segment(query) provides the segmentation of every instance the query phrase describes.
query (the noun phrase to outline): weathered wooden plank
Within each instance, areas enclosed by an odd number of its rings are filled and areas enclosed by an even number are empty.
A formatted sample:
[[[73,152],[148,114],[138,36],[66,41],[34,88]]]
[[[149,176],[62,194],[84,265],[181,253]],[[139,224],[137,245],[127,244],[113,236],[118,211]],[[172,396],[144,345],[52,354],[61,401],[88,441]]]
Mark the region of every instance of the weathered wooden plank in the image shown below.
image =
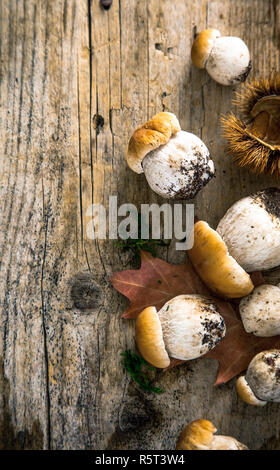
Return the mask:
[[[262,0],[160,1],[114,0],[110,11],[101,10],[98,0],[73,0],[5,1],[1,2],[1,173],[1,284],[0,351],[1,363],[0,386],[0,448],[105,449],[172,449],[180,429],[188,421],[201,417],[212,419],[221,432],[235,436],[253,448],[279,448],[279,407],[274,404],[261,409],[248,407],[237,399],[233,381],[216,389],[212,387],[218,364],[208,359],[195,361],[164,373],[156,372],[157,383],[166,390],[162,396],[148,395],[138,389],[122,369],[119,355],[125,348],[134,348],[133,322],[119,320],[127,301],[112,289],[108,280],[112,272],[127,267],[128,258],[108,240],[87,240],[86,231],[90,216],[88,209],[92,203],[102,203],[108,207],[109,195],[118,195],[119,204],[129,202],[137,204],[163,201],[150,191],[143,176],[133,174],[125,164],[124,155],[129,135],[135,127],[158,111],[167,110],[177,113],[183,128],[201,137],[209,148],[217,168],[216,178],[195,198],[196,212],[214,226],[232,202],[244,195],[274,183],[268,178],[259,178],[235,166],[225,154],[225,142],[220,135],[220,115],[232,107],[233,90],[214,83],[206,73],[194,69],[190,60],[190,49],[194,34],[206,26],[219,28],[224,34],[235,34],[245,39],[253,56],[253,77],[279,68],[279,2]],[[171,262],[183,262],[186,254],[176,252],[172,243],[169,249],[162,249],[161,254]],[[278,280],[278,271],[267,274],[274,283]]]

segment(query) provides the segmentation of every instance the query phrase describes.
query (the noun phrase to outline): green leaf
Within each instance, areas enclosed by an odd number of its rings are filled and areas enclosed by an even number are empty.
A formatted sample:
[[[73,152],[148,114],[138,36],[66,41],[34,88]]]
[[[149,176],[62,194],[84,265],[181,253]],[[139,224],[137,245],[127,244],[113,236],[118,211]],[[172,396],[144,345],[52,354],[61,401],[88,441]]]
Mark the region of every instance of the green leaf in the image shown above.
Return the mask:
[[[125,368],[129,373],[133,380],[137,382],[140,388],[145,391],[159,394],[165,391],[157,387],[152,386],[149,379],[142,368],[143,365],[149,370],[154,372],[155,368],[151,366],[141,357],[133,353],[129,349],[124,352],[120,354],[123,358],[123,364]]]
[[[156,251],[156,247],[161,246],[169,246],[170,242],[166,242],[163,240],[158,240],[150,239],[152,240],[134,239],[129,239],[125,240],[118,240],[113,242],[114,245],[122,250],[123,252],[132,251],[133,259],[138,262],[140,261],[140,252],[141,250],[149,252],[155,258],[157,254]]]

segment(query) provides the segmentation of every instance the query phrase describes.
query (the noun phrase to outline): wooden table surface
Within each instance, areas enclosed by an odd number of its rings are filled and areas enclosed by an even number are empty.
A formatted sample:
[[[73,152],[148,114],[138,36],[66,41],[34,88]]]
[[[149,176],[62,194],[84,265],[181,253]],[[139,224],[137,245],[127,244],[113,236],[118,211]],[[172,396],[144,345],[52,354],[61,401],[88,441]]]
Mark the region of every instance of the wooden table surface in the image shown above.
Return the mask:
[[[214,226],[234,201],[259,189],[276,183],[267,177],[257,177],[237,167],[226,154],[224,140],[221,136],[220,115],[232,109],[233,88],[220,86],[191,65],[190,50],[194,34],[207,26],[217,28],[225,35],[236,35],[245,40],[251,52],[253,66],[250,78],[279,69],[280,21],[280,0],[114,0],[109,11],[101,9],[97,0],[1,0],[1,220],[0,245],[2,264],[0,285],[1,297],[0,335],[0,449],[174,449],[176,439],[183,425],[194,419],[207,418],[213,421],[221,433],[233,435],[253,449],[279,449],[280,406],[272,403],[263,408],[250,407],[238,400],[234,386],[235,380],[216,388],[212,387],[219,363],[210,359],[195,360],[167,372],[157,372],[157,384],[166,390],[161,396],[141,392],[120,365],[120,353],[128,348],[135,350],[133,321],[124,321],[119,317],[129,302],[112,288],[109,279],[113,272],[133,266],[128,256],[114,246],[111,240],[88,240],[86,236],[87,209],[92,202],[108,205],[109,195],[117,195],[119,205],[125,202],[136,204],[164,201],[150,190],[143,175],[136,175],[126,165],[124,156],[129,136],[135,127],[159,111],[173,111],[179,118],[182,128],[199,136],[209,148],[216,167],[216,176],[195,199],[195,212]],[[158,255],[173,263],[184,262],[187,254],[175,250],[172,242],[170,247],[161,249]],[[270,275],[275,283],[279,274],[274,270]]]

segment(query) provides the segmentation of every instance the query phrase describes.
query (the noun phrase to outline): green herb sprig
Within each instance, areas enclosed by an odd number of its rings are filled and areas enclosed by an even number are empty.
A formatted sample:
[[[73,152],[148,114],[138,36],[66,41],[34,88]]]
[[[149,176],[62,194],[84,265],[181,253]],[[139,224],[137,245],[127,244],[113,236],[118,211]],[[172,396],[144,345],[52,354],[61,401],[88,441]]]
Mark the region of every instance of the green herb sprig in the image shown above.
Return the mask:
[[[133,261],[140,262],[141,258],[140,254],[141,250],[149,252],[153,257],[157,257],[156,248],[162,246],[169,246],[170,241],[167,242],[161,239],[141,239],[141,214],[138,214],[138,238],[136,239],[129,238],[124,240],[120,239],[112,242],[114,245],[119,248],[124,252],[131,251],[133,255]]]
[[[145,360],[129,350],[124,351],[126,352],[120,353],[123,358],[123,364],[125,368],[133,379],[133,380],[137,382],[140,388],[145,391],[159,394],[165,392],[160,388],[152,386],[149,379],[145,373],[142,368],[144,366],[150,370],[154,372],[155,368],[150,366]]]
[[[118,240],[113,242],[115,246],[119,247],[123,252],[132,251],[134,260],[139,262],[141,257],[140,254],[141,250],[151,253],[153,257],[156,257],[156,247],[161,246],[167,246],[170,244],[162,240],[155,240],[151,239],[147,240],[139,239],[129,239],[125,240]]]

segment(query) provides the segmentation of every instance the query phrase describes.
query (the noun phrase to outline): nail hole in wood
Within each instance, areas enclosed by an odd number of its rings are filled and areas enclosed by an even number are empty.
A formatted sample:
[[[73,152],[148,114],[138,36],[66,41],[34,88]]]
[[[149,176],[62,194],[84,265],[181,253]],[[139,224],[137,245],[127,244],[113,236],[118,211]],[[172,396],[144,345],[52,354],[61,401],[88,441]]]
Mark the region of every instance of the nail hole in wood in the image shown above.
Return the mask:
[[[99,115],[100,114],[95,114],[93,117],[93,125],[96,130],[97,135],[99,134],[103,127],[105,122],[103,116]]]
[[[103,7],[105,10],[109,10],[112,4],[112,1],[114,0],[100,0],[100,4],[102,8]]]

